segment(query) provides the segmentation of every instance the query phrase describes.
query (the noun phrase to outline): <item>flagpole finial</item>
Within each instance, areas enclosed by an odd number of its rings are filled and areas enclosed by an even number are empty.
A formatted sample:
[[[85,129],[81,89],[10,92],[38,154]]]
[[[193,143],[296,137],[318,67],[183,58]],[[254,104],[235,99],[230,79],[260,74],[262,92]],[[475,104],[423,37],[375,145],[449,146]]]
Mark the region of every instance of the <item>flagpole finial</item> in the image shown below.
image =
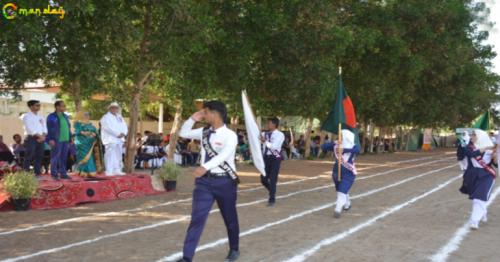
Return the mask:
[[[343,67],[339,66],[339,75],[343,74],[342,73],[342,68]]]

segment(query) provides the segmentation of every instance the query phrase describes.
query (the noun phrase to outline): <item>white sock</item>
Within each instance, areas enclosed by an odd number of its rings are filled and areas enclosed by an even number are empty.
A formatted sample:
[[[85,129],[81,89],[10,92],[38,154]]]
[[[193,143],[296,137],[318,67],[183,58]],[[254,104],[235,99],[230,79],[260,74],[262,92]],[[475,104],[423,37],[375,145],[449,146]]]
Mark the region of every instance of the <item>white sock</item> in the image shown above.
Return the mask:
[[[481,219],[485,216],[486,212],[486,202],[481,200],[475,199],[473,199],[472,204],[472,210],[470,219],[470,223],[473,225],[478,225]]]
[[[346,203],[347,197],[346,199],[346,194],[339,192],[337,192],[337,198],[335,211],[339,213],[341,212],[343,208]]]
[[[344,208],[349,208],[351,204],[349,194],[345,194],[346,198],[346,203],[344,204]]]

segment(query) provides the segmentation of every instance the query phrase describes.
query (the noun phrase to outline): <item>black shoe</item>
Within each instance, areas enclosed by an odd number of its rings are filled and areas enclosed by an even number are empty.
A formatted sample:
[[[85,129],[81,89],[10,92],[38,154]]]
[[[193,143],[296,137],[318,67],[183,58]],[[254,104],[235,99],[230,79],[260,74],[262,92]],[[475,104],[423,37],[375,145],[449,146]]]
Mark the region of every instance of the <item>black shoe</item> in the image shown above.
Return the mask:
[[[274,207],[275,206],[275,202],[271,201],[269,201],[267,205],[269,207]]]
[[[349,211],[351,209],[351,205],[350,205],[346,207],[344,205],[343,209],[345,211]]]
[[[334,218],[338,218],[337,219],[341,217],[341,212],[334,211]]]
[[[239,258],[240,254],[240,252],[235,250],[230,250],[225,260],[225,262],[230,262],[235,261]]]
[[[59,181],[60,180],[59,176],[55,175],[57,176],[52,175],[51,178],[52,176],[53,180]]]

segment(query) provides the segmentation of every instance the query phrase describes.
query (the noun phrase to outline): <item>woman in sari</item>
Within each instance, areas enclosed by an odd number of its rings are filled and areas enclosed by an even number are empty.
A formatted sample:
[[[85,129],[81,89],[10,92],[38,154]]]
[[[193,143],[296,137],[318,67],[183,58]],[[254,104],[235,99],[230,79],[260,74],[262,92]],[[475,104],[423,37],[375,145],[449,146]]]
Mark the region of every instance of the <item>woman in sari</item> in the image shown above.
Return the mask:
[[[77,161],[77,171],[81,174],[88,176],[94,176],[97,171],[101,171],[100,145],[98,136],[99,132],[90,122],[90,117],[88,112],[78,112],[75,118],[75,141]]]

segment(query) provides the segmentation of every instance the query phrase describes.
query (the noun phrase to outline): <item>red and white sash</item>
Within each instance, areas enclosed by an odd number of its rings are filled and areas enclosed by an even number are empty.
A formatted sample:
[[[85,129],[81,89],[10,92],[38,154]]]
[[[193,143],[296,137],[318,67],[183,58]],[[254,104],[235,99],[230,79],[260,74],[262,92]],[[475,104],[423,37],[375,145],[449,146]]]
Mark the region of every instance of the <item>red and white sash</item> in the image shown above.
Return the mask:
[[[473,158],[478,162],[480,166],[486,170],[489,174],[493,176],[493,178],[496,178],[496,171],[491,167],[483,161],[482,156],[478,156]],[[475,145],[470,145],[471,149],[474,151],[478,150],[473,146]]]
[[[349,162],[344,160],[343,156],[339,158],[338,153],[338,149],[337,151],[338,146],[336,144],[334,147],[334,152],[336,159],[340,159],[342,160],[341,165],[345,167],[345,168],[349,170],[355,175],[357,175],[357,170],[354,164],[349,163]]]

